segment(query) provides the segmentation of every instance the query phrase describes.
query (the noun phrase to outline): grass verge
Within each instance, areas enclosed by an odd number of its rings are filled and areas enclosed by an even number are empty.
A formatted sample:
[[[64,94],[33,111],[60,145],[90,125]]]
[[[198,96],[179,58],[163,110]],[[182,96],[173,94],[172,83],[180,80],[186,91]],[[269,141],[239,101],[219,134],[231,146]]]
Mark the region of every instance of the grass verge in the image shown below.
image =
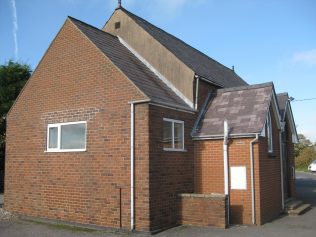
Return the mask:
[[[302,167],[296,167],[296,171],[310,172],[308,170],[308,167],[304,167],[306,166]]]

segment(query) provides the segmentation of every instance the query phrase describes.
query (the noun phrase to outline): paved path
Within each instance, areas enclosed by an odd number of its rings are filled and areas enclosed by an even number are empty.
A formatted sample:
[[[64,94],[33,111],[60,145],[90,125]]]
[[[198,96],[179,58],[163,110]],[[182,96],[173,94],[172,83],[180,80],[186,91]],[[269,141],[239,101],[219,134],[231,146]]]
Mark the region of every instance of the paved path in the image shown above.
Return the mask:
[[[214,228],[180,227],[174,228],[155,235],[157,237],[210,237],[254,237],[312,237],[316,236],[316,174],[308,174],[299,172],[297,175],[297,184],[298,198],[299,198],[310,203],[314,206],[313,209],[301,216],[293,217],[284,216],[270,223],[268,223],[260,227],[232,227],[226,230]],[[16,220],[14,221],[0,221],[0,237],[32,237],[36,236],[47,237],[95,237],[104,236],[109,237],[132,236],[139,237],[144,235],[125,233],[116,233],[96,231],[83,231],[85,230],[67,228],[60,226],[36,223],[27,221]]]

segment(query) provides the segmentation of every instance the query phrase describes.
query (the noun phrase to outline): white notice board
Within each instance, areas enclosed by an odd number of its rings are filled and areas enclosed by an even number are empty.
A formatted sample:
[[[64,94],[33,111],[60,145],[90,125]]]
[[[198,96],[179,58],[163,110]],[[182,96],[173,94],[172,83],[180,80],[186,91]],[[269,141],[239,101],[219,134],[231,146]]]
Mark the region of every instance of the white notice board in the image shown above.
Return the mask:
[[[231,183],[231,189],[246,190],[247,188],[246,168],[247,167],[242,166],[240,167],[232,167],[230,168],[231,172],[230,171]]]

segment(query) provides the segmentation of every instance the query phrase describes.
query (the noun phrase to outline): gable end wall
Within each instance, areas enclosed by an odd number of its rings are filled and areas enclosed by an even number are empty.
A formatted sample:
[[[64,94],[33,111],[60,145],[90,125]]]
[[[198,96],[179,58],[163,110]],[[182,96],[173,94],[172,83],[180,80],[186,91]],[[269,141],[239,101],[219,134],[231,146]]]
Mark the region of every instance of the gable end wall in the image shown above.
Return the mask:
[[[6,168],[4,204],[5,209],[13,213],[32,217],[66,221],[108,227],[130,229],[130,106],[127,101],[145,99],[137,88],[68,20],[43,58],[8,117],[7,126]],[[136,216],[136,229],[141,230],[149,230],[148,155],[148,105],[137,105],[135,109],[135,128],[138,134],[135,143],[136,147],[142,147],[135,152],[136,168],[142,172],[137,174],[135,184],[142,188],[136,188],[135,198],[138,209]],[[78,121],[87,120],[87,152],[52,153],[46,152],[46,132],[48,123],[54,123]]]

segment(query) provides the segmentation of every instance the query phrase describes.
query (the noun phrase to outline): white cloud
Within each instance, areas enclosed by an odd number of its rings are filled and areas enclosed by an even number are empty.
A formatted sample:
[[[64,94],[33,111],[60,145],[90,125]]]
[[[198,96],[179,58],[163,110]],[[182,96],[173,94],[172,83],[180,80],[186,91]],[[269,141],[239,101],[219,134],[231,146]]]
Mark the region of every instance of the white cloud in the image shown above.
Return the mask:
[[[18,59],[18,45],[17,36],[18,26],[17,13],[16,4],[15,0],[11,0],[12,9],[13,19],[13,29],[12,34],[13,32],[14,46],[14,53],[15,59]]]
[[[316,49],[311,49],[313,50],[304,51],[295,53],[292,58],[292,61],[296,63],[304,63],[310,65],[316,65]]]
[[[298,133],[300,134],[304,134],[304,136],[308,139],[313,142],[316,142],[316,131],[308,130],[299,130],[298,128]]]

